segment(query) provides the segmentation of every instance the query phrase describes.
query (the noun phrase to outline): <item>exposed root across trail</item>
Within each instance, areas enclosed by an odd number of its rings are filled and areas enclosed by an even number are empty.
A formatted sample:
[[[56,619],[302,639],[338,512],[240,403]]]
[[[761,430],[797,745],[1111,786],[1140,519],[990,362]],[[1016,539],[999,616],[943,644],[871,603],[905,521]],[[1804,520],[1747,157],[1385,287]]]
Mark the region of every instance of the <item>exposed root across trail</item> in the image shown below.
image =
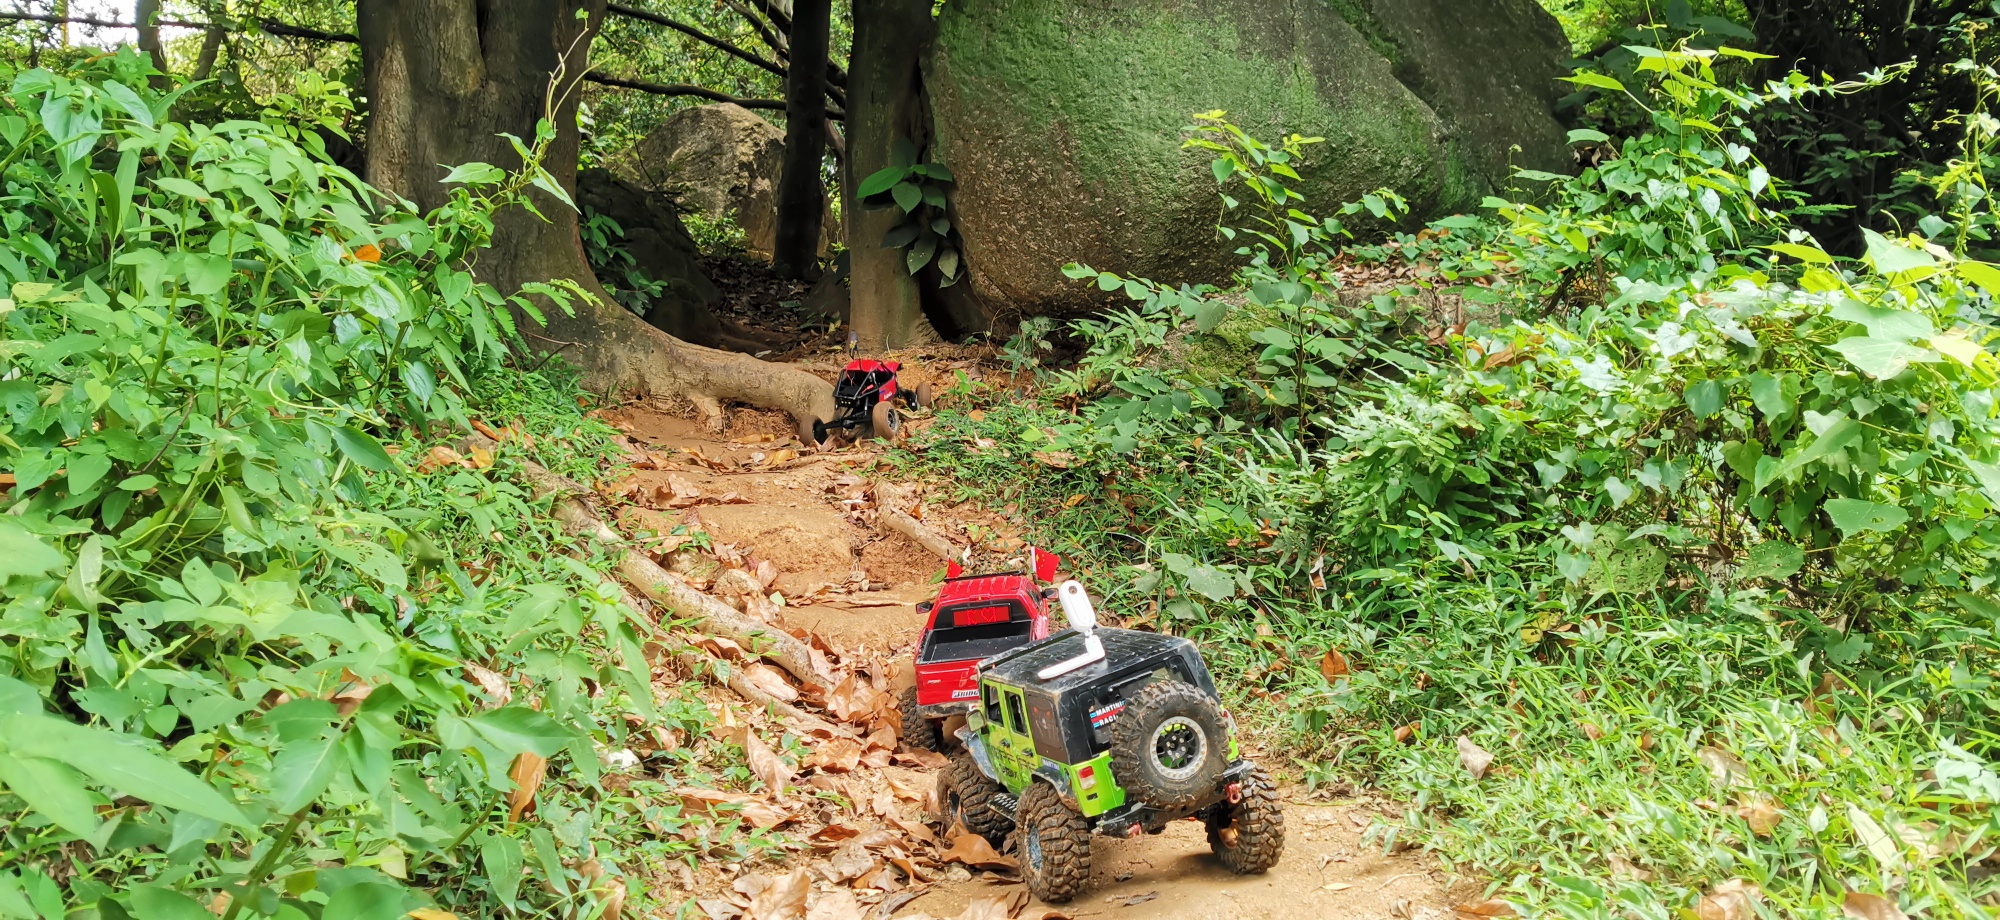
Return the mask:
[[[704,424],[638,405],[602,413],[626,433],[628,469],[611,471],[572,528],[625,547],[630,560],[618,570],[649,612],[678,631],[653,637],[654,682],[662,698],[688,694],[682,682],[698,679],[720,725],[711,739],[659,736],[660,745],[723,743],[742,746],[757,781],[740,790],[680,789],[683,810],[714,819],[699,841],[718,840],[732,824],[771,829],[784,844],[765,861],[714,859],[652,868],[648,885],[669,904],[693,901],[710,920],[849,920],[922,917],[1003,920],[1101,916],[1132,919],[1336,916],[1358,920],[1443,920],[1449,915],[1440,870],[1417,853],[1390,853],[1362,836],[1381,812],[1371,800],[1308,803],[1303,789],[1284,787],[1288,844],[1279,866],[1262,876],[1235,877],[1210,855],[1200,824],[1180,821],[1156,838],[1094,840],[1093,885],[1080,899],[1058,908],[1032,902],[1011,857],[935,817],[935,774],[945,758],[901,746],[895,695],[908,685],[910,655],[923,621],[913,605],[932,596],[942,549],[957,556],[972,546],[970,570],[1001,564],[1018,541],[994,541],[985,511],[977,546],[944,502],[928,502],[919,484],[882,483],[873,444],[820,453],[796,442],[789,420],[741,412],[729,420],[734,439]],[[907,535],[920,518],[924,545]]]

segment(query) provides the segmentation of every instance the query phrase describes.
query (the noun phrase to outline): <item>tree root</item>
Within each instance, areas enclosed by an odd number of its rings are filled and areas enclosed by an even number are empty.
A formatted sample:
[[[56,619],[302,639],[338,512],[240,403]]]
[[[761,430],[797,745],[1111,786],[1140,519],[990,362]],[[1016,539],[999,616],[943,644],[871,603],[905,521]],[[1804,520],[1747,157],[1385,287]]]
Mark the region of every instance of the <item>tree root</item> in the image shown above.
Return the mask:
[[[963,562],[969,551],[955,547],[953,543],[900,509],[908,502],[907,494],[886,482],[878,481],[874,485],[878,520],[885,526],[904,535],[943,560]]]
[[[701,629],[739,642],[753,652],[767,658],[810,687],[822,691],[828,689],[824,678],[813,668],[809,648],[798,639],[770,625],[743,614],[688,584],[634,549],[624,537],[609,527],[578,497],[588,493],[581,486],[521,457],[522,477],[535,498],[554,496],[553,513],[569,532],[620,549],[615,565],[617,572],[626,583],[678,615],[692,619]],[[493,451],[497,442],[475,434],[466,442]]]
[[[752,704],[776,712],[779,716],[793,721],[808,729],[825,731],[835,735],[859,740],[853,731],[837,725],[770,694],[757,686],[745,677],[743,670],[696,651],[689,650],[673,654],[675,661],[691,674],[701,675],[725,687]]]

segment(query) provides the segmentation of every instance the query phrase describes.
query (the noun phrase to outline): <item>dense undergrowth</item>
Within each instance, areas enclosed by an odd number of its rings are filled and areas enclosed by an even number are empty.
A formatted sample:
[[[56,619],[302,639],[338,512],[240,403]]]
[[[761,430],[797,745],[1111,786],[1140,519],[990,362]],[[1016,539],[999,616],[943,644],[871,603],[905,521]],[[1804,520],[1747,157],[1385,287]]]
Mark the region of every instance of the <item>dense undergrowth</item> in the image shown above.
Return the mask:
[[[509,477],[523,456],[587,480],[610,452],[609,429],[585,417],[576,386],[558,370],[507,366],[513,303],[470,276],[495,212],[550,184],[530,143],[518,174],[476,164],[455,170],[452,203],[425,215],[383,198],[325,158],[310,114],[344,112],[345,97],[286,97],[261,119],[196,125],[171,118],[172,99],[148,89],[142,57],[124,51],[66,74],[25,70],[0,95],[0,469],[0,598],[0,918],[401,917],[421,908],[481,916],[606,916],[647,903],[626,887],[634,868],[710,852],[746,854],[761,846],[760,833],[676,833],[686,822],[658,779],[602,776],[598,760],[639,732],[700,733],[710,714],[698,701],[655,698],[640,645],[652,626],[625,613],[591,548],[566,537]],[[668,746],[656,775],[704,785],[749,776],[727,756]],[[445,448],[481,417],[523,433],[495,452],[455,456]],[[573,292],[540,287],[557,304]]]
[[[1366,780],[1408,804],[1404,822],[1386,833],[1426,845],[1524,911],[1578,917],[1892,916],[1982,917],[1996,904],[1995,662],[2000,660],[2000,605],[1993,601],[2000,483],[1993,316],[2000,267],[1967,259],[1963,229],[1988,207],[1975,168],[1935,184],[1930,239],[1871,237],[1865,260],[1835,259],[1786,218],[1801,202],[1757,163],[1744,116],[1775,97],[1846,89],[1795,78],[1753,91],[1716,84],[1713,51],[1644,51],[1633,82],[1582,72],[1577,82],[1631,94],[1648,127],[1579,177],[1521,174],[1535,192],[1488,200],[1488,210],[1363,245],[1347,238],[1346,216],[1396,217],[1400,202],[1383,192],[1327,213],[1285,187],[1307,137],[1267,146],[1206,115],[1189,142],[1214,153],[1230,230],[1251,259],[1235,291],[1168,287],[1072,266],[1072,276],[1131,296],[1132,307],[1074,329],[1090,346],[1077,366],[1044,375],[1040,395],[940,417],[903,461],[978,494],[1046,510],[1042,538],[1097,564],[1092,586],[1125,621],[1204,638],[1211,662],[1311,783]],[[1340,267],[1382,261],[1404,265],[1405,284],[1343,291]],[[1991,138],[1982,116],[1970,152]]]

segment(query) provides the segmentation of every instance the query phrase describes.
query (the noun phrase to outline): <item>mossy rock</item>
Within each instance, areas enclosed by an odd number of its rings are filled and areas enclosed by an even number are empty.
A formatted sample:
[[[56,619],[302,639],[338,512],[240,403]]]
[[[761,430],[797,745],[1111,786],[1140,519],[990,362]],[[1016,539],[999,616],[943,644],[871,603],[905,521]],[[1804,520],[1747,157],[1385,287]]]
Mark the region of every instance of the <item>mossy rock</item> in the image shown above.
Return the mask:
[[[1214,231],[1222,210],[1206,152],[1181,148],[1194,113],[1220,109],[1252,135],[1272,141],[1291,131],[1328,140],[1309,149],[1298,186],[1307,210],[1325,213],[1378,187],[1394,187],[1421,218],[1471,208],[1495,182],[1494,170],[1518,135],[1485,140],[1455,129],[1484,123],[1444,115],[1401,78],[1389,55],[1406,46],[1425,87],[1468,85],[1486,74],[1470,65],[1455,83],[1427,46],[1409,36],[1430,37],[1430,25],[1389,17],[1366,34],[1351,24],[1372,6],[1366,1],[1294,0],[953,0],[943,6],[925,76],[935,128],[934,154],[958,176],[953,209],[963,242],[971,292],[990,313],[1067,314],[1095,311],[1113,300],[1093,286],[1064,279],[1059,269],[1069,261],[1166,282],[1226,282],[1238,263],[1235,244]],[[1528,0],[1441,0],[1424,4],[1441,23],[1506,11]],[[1562,140],[1560,128],[1546,111],[1526,129]],[[1539,95],[1512,112],[1546,106]],[[1553,54],[1566,48],[1557,29]]]

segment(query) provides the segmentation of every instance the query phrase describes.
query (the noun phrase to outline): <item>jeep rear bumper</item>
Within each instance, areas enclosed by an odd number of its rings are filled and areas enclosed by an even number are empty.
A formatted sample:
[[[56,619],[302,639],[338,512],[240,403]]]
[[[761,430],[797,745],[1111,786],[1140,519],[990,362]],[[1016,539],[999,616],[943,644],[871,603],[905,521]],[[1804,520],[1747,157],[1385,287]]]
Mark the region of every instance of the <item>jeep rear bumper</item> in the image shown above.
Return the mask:
[[[1161,809],[1142,803],[1128,805],[1100,816],[1094,827],[1095,832],[1109,836],[1122,836],[1135,835],[1140,831],[1151,834],[1159,833],[1172,821],[1195,816],[1199,813],[1227,801],[1229,787],[1233,784],[1241,784],[1256,767],[1250,760],[1238,760],[1230,765],[1218,780],[1212,794],[1204,796],[1192,805],[1170,809]]]

